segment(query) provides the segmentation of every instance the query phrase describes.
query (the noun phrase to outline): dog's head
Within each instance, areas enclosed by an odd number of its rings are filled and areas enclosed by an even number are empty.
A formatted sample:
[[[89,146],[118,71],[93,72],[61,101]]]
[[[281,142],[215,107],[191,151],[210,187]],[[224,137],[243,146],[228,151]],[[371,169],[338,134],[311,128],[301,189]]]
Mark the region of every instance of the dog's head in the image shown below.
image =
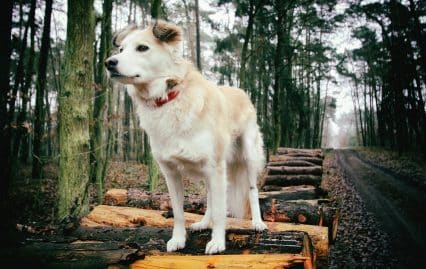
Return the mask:
[[[131,84],[136,85],[149,83],[160,78],[175,77],[179,72],[179,66],[180,56],[178,52],[178,45],[181,40],[182,32],[181,28],[173,24],[159,20],[152,25],[145,29],[140,29],[133,25],[128,27],[114,36],[113,44],[119,48],[119,53],[110,57],[105,61],[105,65],[108,71],[110,77],[124,84]]]

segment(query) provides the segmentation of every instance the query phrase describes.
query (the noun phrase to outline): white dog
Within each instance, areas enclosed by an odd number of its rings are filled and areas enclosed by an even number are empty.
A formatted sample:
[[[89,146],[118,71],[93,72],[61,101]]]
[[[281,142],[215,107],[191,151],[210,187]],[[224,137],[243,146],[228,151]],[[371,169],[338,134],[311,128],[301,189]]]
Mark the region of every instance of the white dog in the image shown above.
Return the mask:
[[[236,217],[244,217],[246,201],[250,203],[253,228],[259,231],[267,228],[261,218],[258,199],[257,177],[264,166],[263,142],[256,119],[256,112],[248,96],[240,89],[228,87],[220,87],[208,81],[178,54],[182,31],[177,25],[158,20],[154,25],[142,30],[134,26],[126,28],[114,38],[115,45],[119,47],[119,53],[107,59],[105,64],[111,78],[125,84],[130,84],[128,92],[132,98],[142,127],[149,136],[153,155],[165,176],[171,199],[174,217],[174,226],[172,238],[167,242],[167,251],[175,251],[185,247],[186,235],[183,205],[184,194],[181,176],[196,178],[204,178],[207,191],[207,211],[200,222],[192,224],[191,229],[198,230],[212,227],[212,238],[206,247],[205,254],[211,254],[225,251],[226,203],[231,214]]]

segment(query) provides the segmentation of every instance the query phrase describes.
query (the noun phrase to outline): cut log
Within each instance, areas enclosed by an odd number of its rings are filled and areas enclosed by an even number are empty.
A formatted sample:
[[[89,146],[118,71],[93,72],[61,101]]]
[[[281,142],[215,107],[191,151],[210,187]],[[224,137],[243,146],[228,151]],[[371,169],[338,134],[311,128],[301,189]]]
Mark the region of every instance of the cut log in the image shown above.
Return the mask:
[[[315,187],[310,185],[304,185],[284,187],[269,185],[262,188],[263,192],[259,192],[259,199],[271,198],[275,198],[283,201],[296,200],[310,200],[322,198],[327,198],[327,192],[320,188]]]
[[[128,191],[125,189],[111,189],[107,191],[104,197],[104,204],[113,205],[120,205],[127,204],[128,200]]]
[[[105,195],[104,202],[105,205],[115,205],[137,207],[139,208],[168,211],[172,209],[170,198],[167,193],[152,193],[141,189],[135,188],[130,188],[129,190],[121,189],[114,189],[108,190]],[[185,212],[200,214],[205,214],[206,204],[205,198],[199,195],[195,194],[193,195],[185,196],[184,203],[184,208]]]
[[[264,177],[264,185],[288,186],[303,185],[314,185],[312,186],[318,187],[321,183],[321,176],[313,175],[268,175]]]
[[[164,228],[173,227],[173,219],[163,217],[164,211],[147,210],[136,208],[112,206],[101,205],[96,207],[85,217],[81,221],[81,226],[92,227],[106,227],[110,226],[117,227],[127,227],[150,226]],[[269,232],[299,231],[306,232],[310,237],[314,246],[315,252],[318,258],[326,259],[328,252],[328,229],[324,227],[310,225],[282,223],[278,222],[266,222]],[[227,229],[251,229],[251,220],[227,218]],[[185,213],[185,218],[187,226],[193,223],[201,220],[202,216],[190,213]]]
[[[317,165],[322,165],[323,160],[322,158],[314,157],[307,157],[297,156],[279,155],[271,155],[269,159],[270,164],[271,162],[275,162],[292,161],[304,161],[316,164]]]
[[[278,148],[277,150],[277,154],[282,155],[290,156],[299,157],[305,156],[310,157],[324,158],[324,155],[321,149],[301,149],[283,148]]]
[[[329,233],[329,241],[334,243],[337,233],[337,228],[340,215],[338,209],[330,206],[330,202],[326,199],[308,200],[299,200],[285,201],[273,198],[267,198],[265,199],[260,199],[260,205],[263,218],[265,221],[278,222],[289,222],[323,226],[328,227]]]
[[[269,162],[268,165],[269,166],[287,166],[294,167],[292,166],[299,167],[304,167],[315,166],[315,164],[307,161],[301,160],[288,160],[286,161]]]
[[[254,255],[225,255],[203,256],[177,256],[173,255],[155,256],[146,256],[143,260],[139,260],[132,264],[132,268],[137,269],[152,269],[163,268],[186,269],[190,268],[192,269],[225,268],[239,269],[254,268],[259,269],[282,268],[301,268],[308,269],[313,268],[311,262],[310,264],[309,259],[299,254],[256,254]]]
[[[270,175],[306,175],[304,174],[313,175],[322,175],[322,168],[321,166],[301,167],[278,166],[267,166],[267,174]]]

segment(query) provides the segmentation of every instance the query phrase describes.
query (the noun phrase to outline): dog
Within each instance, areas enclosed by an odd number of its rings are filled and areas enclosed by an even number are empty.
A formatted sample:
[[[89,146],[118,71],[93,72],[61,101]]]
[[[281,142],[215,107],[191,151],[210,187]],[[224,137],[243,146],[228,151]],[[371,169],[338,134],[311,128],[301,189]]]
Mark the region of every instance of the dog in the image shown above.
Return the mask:
[[[185,247],[186,235],[183,206],[184,196],[182,177],[204,179],[207,192],[207,209],[201,221],[191,225],[192,230],[212,229],[211,241],[206,244],[205,254],[213,254],[225,251],[225,235],[227,208],[232,216],[240,218],[244,216],[246,201],[250,205],[253,228],[259,232],[267,228],[261,217],[258,198],[257,177],[264,167],[265,160],[262,137],[257,122],[256,111],[247,94],[241,89],[224,86],[218,86],[207,80],[187,61],[180,56],[179,47],[182,36],[182,29],[176,25],[165,21],[158,20],[144,30],[131,25],[114,36],[113,44],[119,48],[118,53],[106,59],[105,64],[110,78],[124,84],[130,85],[127,90],[133,101],[136,112],[140,120],[140,127],[144,129],[149,136],[152,153],[166,180],[172,203],[174,222],[172,237],[167,243],[167,251],[172,252]]]

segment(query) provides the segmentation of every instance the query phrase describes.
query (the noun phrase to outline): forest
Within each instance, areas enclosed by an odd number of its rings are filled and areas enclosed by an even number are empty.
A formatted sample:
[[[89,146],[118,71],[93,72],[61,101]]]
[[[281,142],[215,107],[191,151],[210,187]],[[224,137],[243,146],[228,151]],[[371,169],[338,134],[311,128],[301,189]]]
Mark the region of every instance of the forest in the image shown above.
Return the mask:
[[[351,0],[176,0],[172,1],[150,0],[44,0],[3,0],[0,18],[2,40],[0,52],[1,65],[0,78],[0,199],[6,200],[11,185],[22,180],[36,181],[45,177],[45,166],[53,166],[58,171],[56,220],[85,215],[89,209],[89,186],[93,187],[99,202],[105,192],[104,181],[111,161],[134,162],[146,165],[149,179],[148,190],[155,190],[160,177],[158,168],[151,155],[148,137],[139,126],[131,101],[123,86],[107,79],[103,61],[116,51],[112,43],[113,34],[132,22],[143,28],[157,19],[172,21],[183,28],[185,35],[182,45],[182,55],[191,61],[209,79],[222,84],[240,87],[247,92],[256,108],[267,154],[276,151],[278,147],[307,148],[330,147],[330,122],[335,122],[340,100],[336,98],[336,93],[346,92],[353,110],[340,127],[343,131],[351,123],[355,124],[354,133],[346,134],[347,146],[383,147],[399,152],[426,153],[426,5],[424,1],[410,0],[361,1]],[[353,44],[342,49],[335,41],[345,34]],[[23,169],[31,171],[26,178],[22,178]]]

